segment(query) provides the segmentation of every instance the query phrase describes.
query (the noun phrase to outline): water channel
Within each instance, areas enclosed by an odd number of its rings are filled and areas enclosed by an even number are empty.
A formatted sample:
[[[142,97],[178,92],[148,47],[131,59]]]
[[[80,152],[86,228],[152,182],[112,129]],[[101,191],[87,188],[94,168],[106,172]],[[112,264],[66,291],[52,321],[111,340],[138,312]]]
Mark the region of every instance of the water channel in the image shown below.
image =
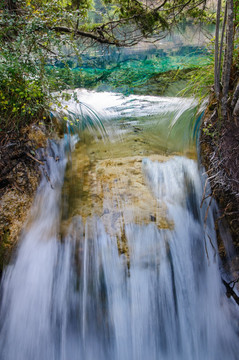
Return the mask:
[[[206,197],[207,191],[204,187],[205,178],[198,162],[195,135],[195,125],[197,121],[196,104],[193,99],[134,95],[126,96],[114,93],[77,90],[77,96],[80,101],[67,100],[68,132],[59,143],[49,142],[47,163],[44,167],[50,178],[43,175],[29,220],[25,227],[16,256],[4,272],[2,283],[0,355],[1,360],[194,360],[237,360],[239,352],[238,329],[238,310],[232,300],[227,298],[221,279],[214,224],[217,206]],[[78,137],[71,134],[83,117],[89,126],[82,127]]]

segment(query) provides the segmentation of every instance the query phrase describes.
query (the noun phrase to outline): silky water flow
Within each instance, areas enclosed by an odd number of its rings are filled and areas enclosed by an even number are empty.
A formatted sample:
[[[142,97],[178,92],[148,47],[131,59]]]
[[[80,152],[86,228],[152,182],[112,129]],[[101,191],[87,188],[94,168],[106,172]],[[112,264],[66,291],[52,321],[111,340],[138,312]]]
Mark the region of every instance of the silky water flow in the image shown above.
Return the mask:
[[[188,99],[164,98],[137,96],[125,97],[116,94],[79,91],[79,97],[86,106],[90,117],[90,106],[107,118],[104,127],[111,137],[111,141],[104,141],[84,130],[80,134],[80,140],[70,156],[68,151],[69,143],[68,135],[59,144],[49,143],[47,163],[45,169],[50,177],[43,176],[29,220],[25,227],[18,250],[10,265],[5,270],[2,281],[0,360],[204,360],[237,360],[239,355],[238,326],[238,311],[235,304],[225,296],[225,290],[221,282],[213,216],[215,205],[208,207],[210,199],[206,199],[200,208],[204,187],[197,162],[188,142],[191,130],[190,124],[193,114],[194,102]],[[68,103],[71,112],[79,116],[79,104]]]

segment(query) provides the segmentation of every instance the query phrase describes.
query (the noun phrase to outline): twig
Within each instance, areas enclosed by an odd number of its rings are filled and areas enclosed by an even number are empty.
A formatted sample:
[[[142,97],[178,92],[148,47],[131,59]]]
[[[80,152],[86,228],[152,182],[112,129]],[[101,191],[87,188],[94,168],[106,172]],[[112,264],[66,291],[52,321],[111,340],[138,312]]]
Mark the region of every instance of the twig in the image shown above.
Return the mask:
[[[208,253],[206,239],[204,235],[204,240],[206,255],[207,255],[208,263],[210,264],[209,254]]]
[[[30,153],[26,152],[26,155],[32,159],[33,160],[37,162],[42,165],[43,165],[45,164],[41,161],[32,156]]]
[[[54,188],[52,184],[49,176],[45,168],[43,168],[43,172],[47,180],[50,184],[51,188],[54,189]]]
[[[205,216],[204,220],[204,224],[206,227],[206,223],[208,215],[209,209],[211,205],[212,201],[212,196],[211,198],[208,205]]]
[[[228,285],[229,285],[233,284],[232,289],[233,289],[236,283],[239,282],[239,277],[235,280],[233,280],[228,283]]]
[[[202,208],[203,203],[205,199],[205,197],[206,187],[209,179],[207,178],[205,182],[203,194],[201,204],[200,203],[200,208]]]
[[[14,183],[13,183],[15,187],[18,191],[22,193],[24,191],[21,189],[20,188],[15,181]]]
[[[227,283],[222,277],[222,281],[224,285],[226,288],[226,294],[229,299],[232,296],[235,301],[237,304],[238,306],[239,304],[239,298],[233,289],[234,285],[232,288],[230,285],[230,283]]]
[[[209,239],[211,245],[214,251],[214,263],[215,261],[215,260],[217,252],[215,247],[213,243],[211,238],[207,232],[207,235]]]

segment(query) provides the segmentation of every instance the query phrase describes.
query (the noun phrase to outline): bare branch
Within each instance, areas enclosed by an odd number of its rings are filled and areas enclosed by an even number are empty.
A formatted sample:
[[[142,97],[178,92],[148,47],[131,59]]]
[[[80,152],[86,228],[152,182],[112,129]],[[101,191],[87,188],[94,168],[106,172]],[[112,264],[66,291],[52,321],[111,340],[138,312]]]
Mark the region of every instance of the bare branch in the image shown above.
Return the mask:
[[[121,42],[116,39],[112,40],[108,39],[97,34],[80,30],[71,29],[66,27],[60,26],[54,26],[56,27],[51,27],[50,29],[56,32],[63,33],[67,33],[72,34],[76,36],[80,36],[92,39],[100,43],[105,44],[116,45],[121,46]]]
[[[231,281],[230,283],[227,283],[223,278],[222,281],[225,287],[226,287],[226,292],[227,290],[226,294],[228,298],[233,297],[233,298],[237,304],[238,306],[239,304],[239,298],[233,289],[234,285],[232,288],[230,285]]]

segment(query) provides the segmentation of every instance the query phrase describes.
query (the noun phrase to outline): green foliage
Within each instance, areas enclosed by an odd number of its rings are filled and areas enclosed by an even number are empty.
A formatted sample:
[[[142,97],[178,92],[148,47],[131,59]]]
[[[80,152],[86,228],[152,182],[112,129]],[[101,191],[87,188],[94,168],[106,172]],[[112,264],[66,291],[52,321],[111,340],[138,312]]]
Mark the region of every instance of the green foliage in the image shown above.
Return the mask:
[[[5,46],[2,45],[2,49],[0,63],[0,126],[1,130],[6,129],[17,129],[31,120],[42,115],[45,107],[48,94],[45,88],[45,80],[39,66],[35,62],[30,60],[27,56],[22,57],[18,47],[22,44],[17,42],[18,43],[11,43],[11,47]]]
[[[213,86],[214,80],[214,60],[213,55],[212,53],[210,57],[209,55],[207,64],[201,62],[200,66],[195,69],[194,71],[194,69],[187,75],[189,75],[189,79],[187,85],[180,93],[180,95],[185,96],[193,96],[197,98],[198,98],[199,102],[201,102],[209,95],[211,87]]]
[[[134,45],[144,37],[162,35],[163,31],[168,30],[176,21],[176,15],[187,13],[196,16],[201,16],[203,11],[195,10],[199,0],[180,0],[176,2],[167,0],[164,7],[160,9],[160,1],[148,2],[136,0],[7,0],[3,0],[0,5],[0,129],[16,129],[36,119],[41,118],[51,99],[52,90],[56,91],[65,87],[64,81],[70,86],[84,86],[94,81],[97,75],[101,84],[107,78],[113,87],[122,87],[127,80],[131,86],[141,85],[143,78],[147,79],[157,72],[160,65],[156,60],[154,65],[145,63],[144,75],[139,65],[134,63],[135,71],[127,65],[117,66],[117,72],[112,72],[109,68],[100,73],[98,68],[95,73],[92,69],[85,72],[72,72],[67,68],[68,54],[78,53],[77,37],[106,44]],[[58,75],[46,69],[46,65],[53,63],[56,59],[66,65],[65,70],[59,70]]]
[[[60,1],[53,1],[50,6],[47,1],[27,1],[18,11],[22,11],[21,15],[12,11],[4,11],[0,12],[0,90],[0,130],[16,130],[25,125],[37,119],[42,119],[51,99],[51,90],[57,89],[56,82],[48,78],[45,69],[46,62],[50,61],[51,57],[56,56],[64,62],[65,56],[64,51],[64,47],[69,45],[74,46],[69,35],[60,35],[50,28],[57,23],[56,14],[63,16],[65,10]],[[72,14],[68,13],[67,19],[69,22]],[[39,9],[39,3],[41,3],[41,7]]]
[[[6,128],[11,129],[16,129],[26,124],[33,119],[38,117],[43,116],[44,109],[46,106],[46,96],[41,79],[35,77],[31,79],[29,77],[29,72],[15,58],[11,59],[0,64],[0,107],[1,121],[0,126],[2,130]]]
[[[211,136],[209,137],[214,138],[216,134],[216,132],[211,123],[208,124],[202,129],[206,136]]]

